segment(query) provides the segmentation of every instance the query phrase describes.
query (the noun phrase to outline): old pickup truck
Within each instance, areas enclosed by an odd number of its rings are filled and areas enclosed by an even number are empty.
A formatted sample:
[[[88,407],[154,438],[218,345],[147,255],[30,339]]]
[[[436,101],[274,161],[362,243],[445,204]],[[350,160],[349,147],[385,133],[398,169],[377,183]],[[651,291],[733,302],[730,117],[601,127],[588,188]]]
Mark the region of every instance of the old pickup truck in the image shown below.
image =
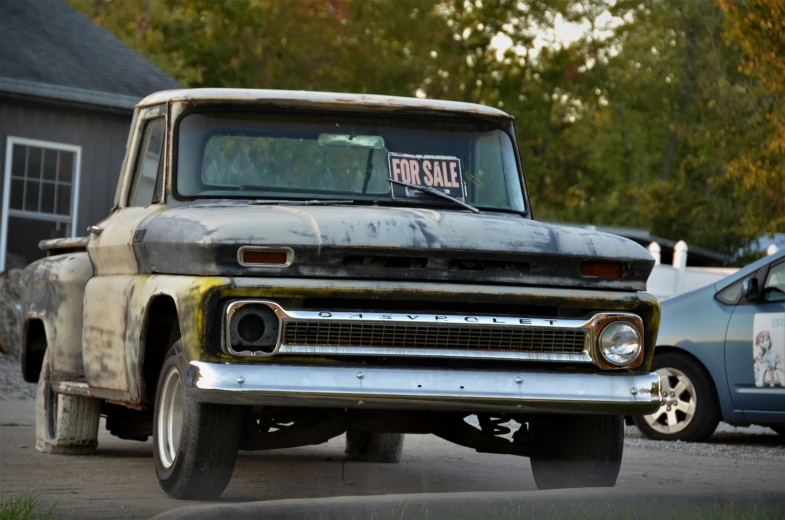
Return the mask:
[[[89,237],[41,242],[48,256],[28,266],[23,275],[23,372],[27,381],[38,383],[36,448],[43,453],[83,454],[95,451],[100,416],[111,434],[130,440],[153,440],[155,470],[162,489],[174,498],[217,498],[229,483],[239,450],[259,450],[316,444],[346,433],[346,458],[377,463],[400,461],[405,434],[431,434],[478,451],[529,457],[539,489],[616,485],[623,449],[623,416],[652,413],[660,406],[659,376],[650,372],[660,312],[656,299],[644,292],[654,259],[640,246],[617,236],[541,223],[533,219],[512,118],[500,110],[475,104],[381,96],[257,90],[198,89],[157,92],[137,104],[112,212],[88,229]]]

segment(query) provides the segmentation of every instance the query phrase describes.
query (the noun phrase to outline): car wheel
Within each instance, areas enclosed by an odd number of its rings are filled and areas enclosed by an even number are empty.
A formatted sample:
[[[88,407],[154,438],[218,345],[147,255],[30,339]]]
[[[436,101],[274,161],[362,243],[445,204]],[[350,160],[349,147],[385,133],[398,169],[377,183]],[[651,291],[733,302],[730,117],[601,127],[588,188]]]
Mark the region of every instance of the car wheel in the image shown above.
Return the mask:
[[[236,461],[242,426],[242,407],[199,403],[190,398],[184,390],[184,383],[187,371],[187,364],[183,353],[182,340],[177,340],[168,352],[158,379],[153,422],[153,444],[155,465],[159,483],[164,491],[172,498],[204,500],[214,499],[220,496],[229,483]]]
[[[345,453],[350,460],[366,462],[387,463],[399,463],[402,457],[404,440],[404,434],[382,433],[375,433],[356,431],[346,431],[346,444]]]
[[[101,400],[85,397],[68,396],[54,392],[51,385],[51,372],[50,351],[47,349],[44,355],[36,396],[36,450],[43,453],[65,455],[83,455],[92,454],[96,449],[101,406]]]
[[[679,440],[691,442],[705,441],[713,434],[720,420],[720,413],[712,381],[705,369],[694,359],[683,354],[673,353],[665,353],[654,358],[652,367],[661,377],[661,394],[663,401],[659,409],[651,415],[636,416],[634,420],[639,429],[649,438],[659,440]]]
[[[546,422],[533,421],[529,422],[529,430],[534,439],[534,445],[539,453],[531,456],[530,461],[535,482],[539,490],[552,489],[594,487],[614,487],[618,476],[623,453],[624,428],[622,416],[564,416],[546,420]]]

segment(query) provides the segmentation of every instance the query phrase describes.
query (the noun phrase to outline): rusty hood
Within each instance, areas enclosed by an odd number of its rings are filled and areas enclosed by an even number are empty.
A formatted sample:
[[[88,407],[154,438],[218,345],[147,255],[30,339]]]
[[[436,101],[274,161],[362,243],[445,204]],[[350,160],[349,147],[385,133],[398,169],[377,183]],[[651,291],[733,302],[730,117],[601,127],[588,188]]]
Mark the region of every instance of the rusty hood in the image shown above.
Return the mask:
[[[245,201],[199,201],[158,212],[142,223],[134,247],[141,272],[208,275],[341,277],[474,282],[587,287],[623,290],[644,290],[654,260],[643,247],[624,238],[595,231],[541,223],[516,214],[489,212],[474,214],[462,210],[367,206],[250,205]],[[241,266],[236,255],[241,246],[290,247],[294,252],[294,260],[289,267],[258,268]],[[624,275],[615,279],[584,277],[580,275],[580,263],[598,259],[622,263]]]

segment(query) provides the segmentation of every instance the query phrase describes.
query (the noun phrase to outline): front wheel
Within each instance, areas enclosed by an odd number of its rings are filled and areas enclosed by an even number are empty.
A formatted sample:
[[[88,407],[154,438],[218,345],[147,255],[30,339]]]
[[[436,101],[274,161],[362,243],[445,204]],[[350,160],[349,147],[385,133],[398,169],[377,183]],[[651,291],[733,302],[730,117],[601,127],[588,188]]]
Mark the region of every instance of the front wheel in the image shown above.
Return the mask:
[[[187,364],[183,354],[182,340],[177,340],[170,349],[165,359],[158,381],[154,413],[153,434],[154,460],[159,483],[164,491],[173,498],[210,500],[219,497],[230,481],[237,457],[242,424],[242,408],[223,405],[199,403],[188,397],[184,391],[184,383],[187,371]]]
[[[635,424],[648,438],[659,440],[678,440],[690,442],[699,442],[707,440],[714,432],[720,420],[720,414],[711,378],[702,366],[692,358],[682,354],[669,352],[655,357],[651,368],[661,377],[662,405],[653,414],[634,417]]]
[[[540,453],[531,456],[530,461],[535,482],[539,490],[554,489],[594,487],[614,487],[618,476],[623,452],[624,426],[622,416],[587,416],[565,416],[529,421],[529,430]]]

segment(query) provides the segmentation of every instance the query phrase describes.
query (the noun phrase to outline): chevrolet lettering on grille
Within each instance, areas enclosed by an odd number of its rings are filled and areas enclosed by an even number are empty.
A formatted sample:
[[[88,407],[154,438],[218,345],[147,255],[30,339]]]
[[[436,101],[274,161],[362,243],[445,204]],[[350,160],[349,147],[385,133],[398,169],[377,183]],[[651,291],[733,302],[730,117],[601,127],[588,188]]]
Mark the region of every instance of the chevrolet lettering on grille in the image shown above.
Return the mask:
[[[541,326],[556,326],[560,320],[552,319],[541,319],[506,317],[468,316],[464,316],[429,314],[402,314],[355,312],[339,312],[319,311],[317,317],[347,320],[382,321],[389,320],[420,322],[447,323],[467,323],[490,324]],[[298,314],[294,312],[289,314]]]

